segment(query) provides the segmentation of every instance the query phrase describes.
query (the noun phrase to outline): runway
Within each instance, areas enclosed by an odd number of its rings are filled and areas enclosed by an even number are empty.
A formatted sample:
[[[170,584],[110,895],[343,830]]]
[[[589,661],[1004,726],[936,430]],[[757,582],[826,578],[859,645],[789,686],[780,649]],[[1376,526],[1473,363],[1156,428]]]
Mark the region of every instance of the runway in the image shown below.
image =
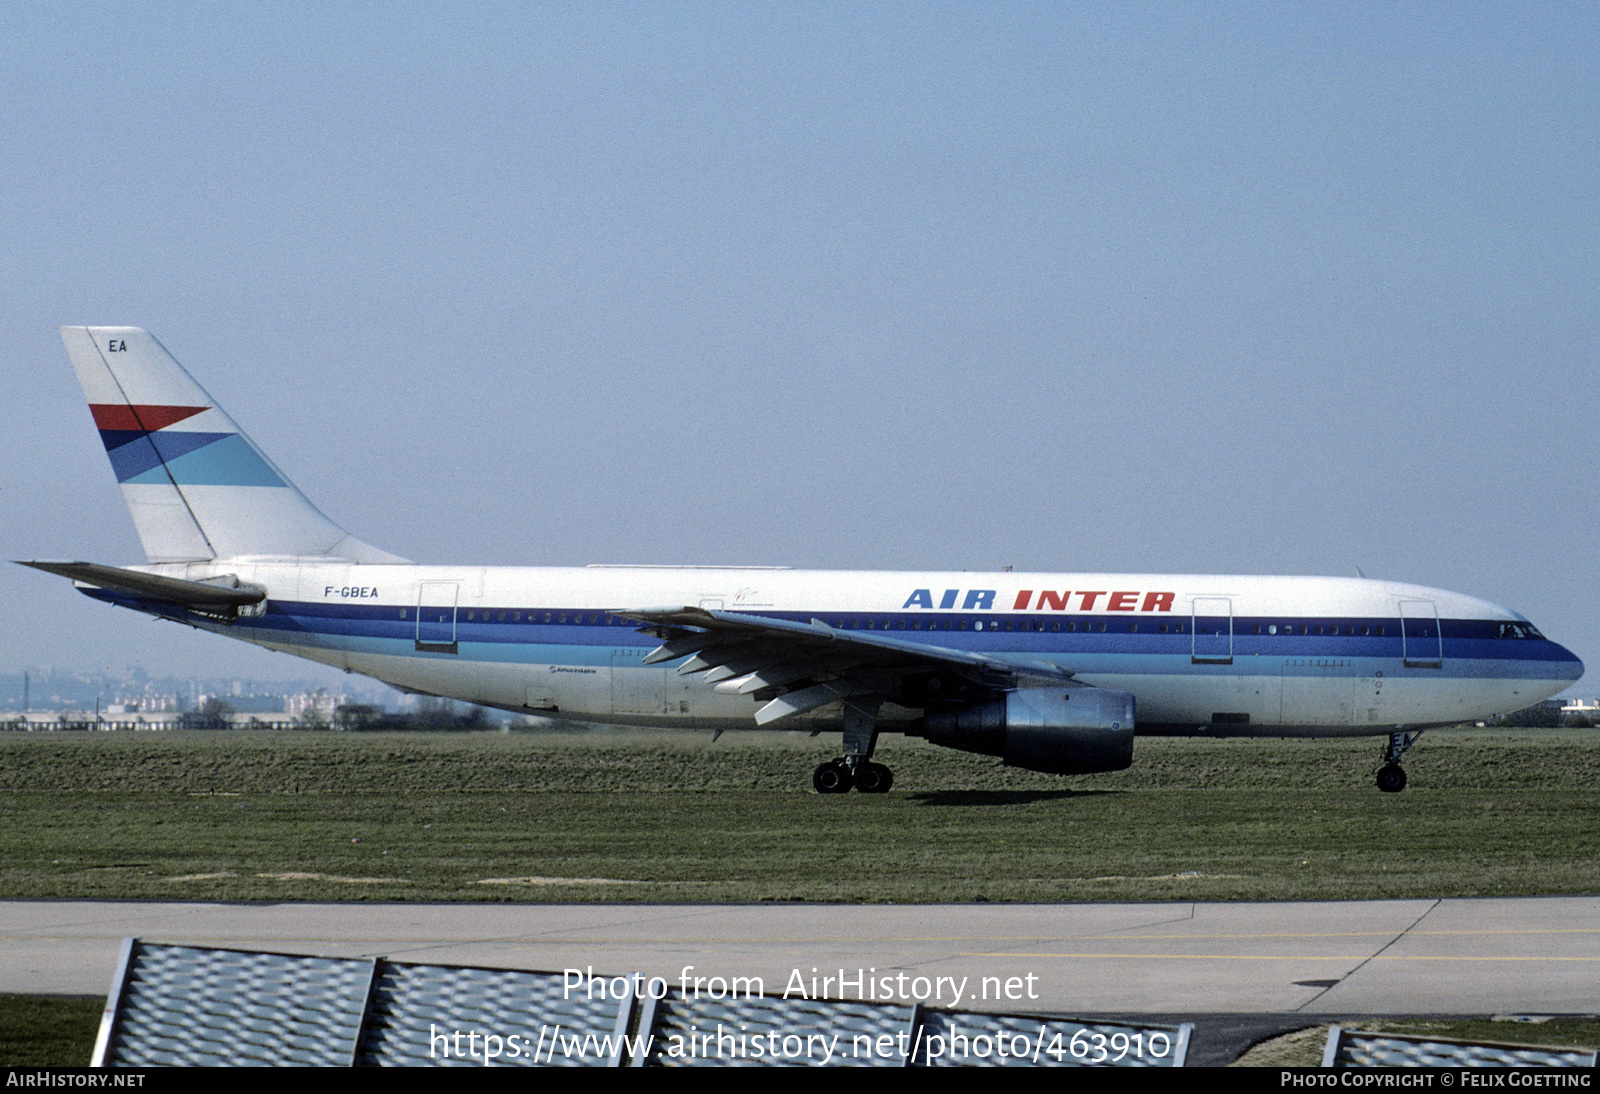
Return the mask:
[[[0,992],[105,994],[123,938],[130,936],[169,943],[335,956],[385,956],[399,961],[659,976],[675,986],[686,977],[760,977],[767,995],[832,976],[822,995],[862,999],[887,977],[902,1000],[936,990],[926,1003],[970,1009],[1077,1013],[1399,1014],[1594,1013],[1600,1010],[1600,896],[1330,903],[878,906],[872,905],[554,905],[242,904],[32,901],[0,903]]]

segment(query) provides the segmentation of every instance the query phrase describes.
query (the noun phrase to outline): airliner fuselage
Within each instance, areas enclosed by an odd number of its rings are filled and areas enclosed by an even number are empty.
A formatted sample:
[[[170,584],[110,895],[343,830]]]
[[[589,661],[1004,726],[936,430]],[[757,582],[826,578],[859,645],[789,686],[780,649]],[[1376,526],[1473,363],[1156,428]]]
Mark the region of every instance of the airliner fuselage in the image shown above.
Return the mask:
[[[1400,727],[1474,721],[1530,705],[1564,687],[1582,667],[1519,615],[1485,601],[1429,587],[1358,578],[992,573],[895,573],[675,567],[510,568],[229,561],[138,568],[198,582],[226,574],[267,590],[263,613],[224,624],[179,611],[170,614],[227,635],[380,679],[403,689],[516,711],[584,721],[720,729],[753,728],[758,701],[704,672],[677,673],[682,663],[640,664],[661,640],[640,630],[639,607],[682,605],[825,626],[843,634],[863,634],[1061,666],[1085,684],[1129,691],[1138,698],[1138,733],[1236,735],[1372,735]],[[921,709],[890,696],[883,727],[916,719]],[[809,725],[838,727],[839,709],[825,706],[797,716]],[[90,594],[155,611],[160,605],[92,588]]]
[[[1483,600],[1422,586],[1366,579],[1075,573],[869,573],[726,567],[515,568],[417,565],[356,539],[313,506],[152,335],[136,328],[66,327],[61,333],[150,563],[120,568],[85,562],[27,563],[74,580],[91,596],[369,676],[409,691],[558,719],[644,726],[839,730],[846,752],[813,774],[818,791],[887,791],[892,773],[870,760],[879,731],[899,731],[1036,770],[1066,774],[1124,769],[1132,762],[1134,734],[1389,736],[1378,781],[1385,791],[1404,788],[1400,759],[1420,729],[1503,714],[1545,699],[1582,674],[1582,663],[1515,613]]]

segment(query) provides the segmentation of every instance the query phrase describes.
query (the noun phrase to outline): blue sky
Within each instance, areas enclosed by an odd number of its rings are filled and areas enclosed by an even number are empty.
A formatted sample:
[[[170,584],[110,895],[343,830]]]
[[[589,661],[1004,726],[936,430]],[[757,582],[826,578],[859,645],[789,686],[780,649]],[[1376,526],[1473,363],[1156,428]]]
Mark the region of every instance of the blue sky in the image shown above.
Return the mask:
[[[10,4],[0,14],[8,97],[0,121],[0,268],[9,451],[0,486],[5,558],[142,559],[55,330],[61,323],[134,324],[152,329],[315,502],[362,538],[418,560],[522,564],[719,561],[816,567],[1354,573],[1453,588],[1520,609],[1592,665],[1600,664],[1596,534],[1597,219],[1600,215],[1600,10],[1591,5],[1105,5],[182,5]],[[0,575],[3,662],[303,676],[284,658],[98,606],[48,576],[8,566]]]

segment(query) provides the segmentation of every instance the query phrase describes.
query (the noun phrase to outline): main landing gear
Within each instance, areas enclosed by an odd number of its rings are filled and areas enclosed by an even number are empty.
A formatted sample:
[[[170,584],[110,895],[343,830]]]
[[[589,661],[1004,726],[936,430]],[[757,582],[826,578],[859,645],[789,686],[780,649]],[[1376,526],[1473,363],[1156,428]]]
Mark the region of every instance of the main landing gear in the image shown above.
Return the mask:
[[[870,762],[877,738],[876,719],[881,700],[873,696],[849,698],[843,704],[845,756],[818,765],[813,776],[813,786],[819,794],[843,794],[854,788],[863,793],[884,794],[893,786],[892,770],[881,764]]]
[[[813,786],[820,794],[845,793],[853,788],[863,793],[885,793],[891,788],[893,780],[892,771],[884,765],[872,762],[858,762],[853,770],[850,765],[851,757],[847,756],[818,765],[813,776]]]
[[[1407,776],[1400,764],[1405,753],[1422,734],[1422,730],[1392,732],[1381,759],[1381,766],[1376,775],[1376,785],[1379,790],[1386,793],[1397,793],[1403,791],[1407,784]]]

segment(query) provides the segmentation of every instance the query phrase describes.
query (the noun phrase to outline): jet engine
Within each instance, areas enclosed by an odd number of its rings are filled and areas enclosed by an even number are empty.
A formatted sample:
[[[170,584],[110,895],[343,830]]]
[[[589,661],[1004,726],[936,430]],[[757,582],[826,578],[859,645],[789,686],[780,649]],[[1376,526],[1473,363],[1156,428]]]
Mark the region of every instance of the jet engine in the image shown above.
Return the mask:
[[[956,707],[929,710],[908,733],[945,747],[1001,757],[1005,764],[1053,774],[1083,774],[1126,769],[1131,765],[1136,703],[1131,693],[1095,687],[1055,688],[1028,687],[1007,692],[999,699]]]

